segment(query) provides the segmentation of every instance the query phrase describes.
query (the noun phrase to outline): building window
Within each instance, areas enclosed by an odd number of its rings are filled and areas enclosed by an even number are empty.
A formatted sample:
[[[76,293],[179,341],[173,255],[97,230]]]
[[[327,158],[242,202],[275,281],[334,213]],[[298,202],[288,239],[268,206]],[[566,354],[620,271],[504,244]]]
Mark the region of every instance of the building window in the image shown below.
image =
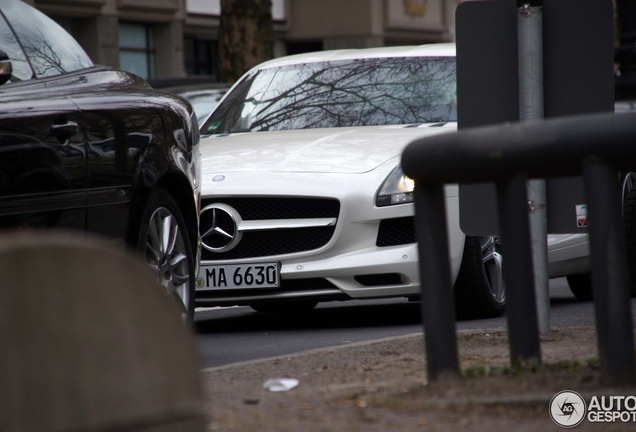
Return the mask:
[[[184,40],[184,52],[185,68],[187,76],[196,75],[216,76],[217,72],[217,64],[218,60],[217,49],[218,42],[213,40],[205,39],[201,39],[194,37],[186,37]]]
[[[123,23],[119,25],[119,38],[120,68],[140,76],[145,79],[154,78],[156,74],[156,55],[154,39],[152,27],[147,25],[139,24]]]

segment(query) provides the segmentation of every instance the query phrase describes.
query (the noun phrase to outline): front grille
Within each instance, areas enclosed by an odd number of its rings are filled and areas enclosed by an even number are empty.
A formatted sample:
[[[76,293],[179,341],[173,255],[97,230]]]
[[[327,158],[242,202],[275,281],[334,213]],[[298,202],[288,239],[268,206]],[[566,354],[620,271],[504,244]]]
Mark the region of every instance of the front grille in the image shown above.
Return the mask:
[[[204,248],[202,251],[202,256],[204,260],[226,260],[255,257],[262,257],[287,254],[306,251],[320,248],[330,241],[336,226],[331,227],[303,228],[280,230],[245,232],[239,244],[234,248],[229,251],[222,253],[214,253]]]
[[[384,247],[416,243],[415,228],[415,221],[414,217],[401,217],[403,218],[386,219],[381,221],[376,242],[377,247]]]
[[[333,199],[311,198],[279,198],[275,197],[233,198],[210,198],[202,199],[202,208],[214,203],[223,203],[231,206],[237,210],[243,220],[293,219],[338,217],[340,208],[340,204],[338,200]]]
[[[332,237],[335,230],[335,226],[308,227],[255,231],[245,231],[237,246],[226,252],[216,253],[203,248],[202,253],[202,259],[206,261],[218,261],[282,255],[313,250],[322,247],[328,243]],[[234,208],[240,215],[242,220],[299,219],[330,218],[337,218],[340,210],[339,200],[318,198],[262,198],[226,198],[204,199],[202,203],[202,207],[215,203],[224,203]],[[207,232],[208,227],[201,225],[201,233]]]

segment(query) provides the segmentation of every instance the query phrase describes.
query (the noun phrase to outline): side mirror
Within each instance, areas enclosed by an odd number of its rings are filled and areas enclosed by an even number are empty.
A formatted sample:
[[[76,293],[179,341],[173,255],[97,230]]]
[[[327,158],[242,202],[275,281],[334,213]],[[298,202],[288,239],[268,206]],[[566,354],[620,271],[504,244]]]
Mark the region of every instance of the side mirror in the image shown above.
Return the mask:
[[[4,51],[0,50],[0,85],[6,83],[10,78],[12,74],[12,67],[11,62],[8,56]]]

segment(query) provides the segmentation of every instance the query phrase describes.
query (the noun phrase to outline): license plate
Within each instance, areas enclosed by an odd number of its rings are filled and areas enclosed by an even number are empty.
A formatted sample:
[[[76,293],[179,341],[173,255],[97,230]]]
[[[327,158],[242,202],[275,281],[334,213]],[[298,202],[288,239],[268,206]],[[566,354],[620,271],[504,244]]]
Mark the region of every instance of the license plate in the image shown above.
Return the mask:
[[[229,265],[201,265],[198,277],[196,283],[198,289],[239,289],[262,288],[278,288],[280,284],[280,264],[276,262],[268,263],[243,264]]]

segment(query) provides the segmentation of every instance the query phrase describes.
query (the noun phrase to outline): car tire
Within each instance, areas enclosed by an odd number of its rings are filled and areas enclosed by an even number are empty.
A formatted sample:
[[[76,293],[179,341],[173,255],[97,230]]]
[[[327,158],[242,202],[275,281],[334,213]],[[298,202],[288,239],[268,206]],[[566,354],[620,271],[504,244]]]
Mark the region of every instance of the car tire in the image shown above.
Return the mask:
[[[578,300],[585,301],[589,301],[593,300],[593,294],[591,280],[591,276],[589,272],[586,273],[567,275],[566,278],[570,289],[572,293]]]
[[[249,306],[257,312],[264,313],[278,313],[285,312],[289,313],[304,312],[312,310],[317,306],[317,302],[307,301],[293,301],[289,302],[273,302],[254,304]]]
[[[194,295],[195,267],[195,258],[184,217],[173,197],[165,189],[157,188],[151,195],[143,216],[137,244],[137,255],[156,272],[158,281],[174,299],[181,311],[182,320],[188,324],[192,323],[195,299]]]
[[[454,288],[457,317],[461,319],[470,319],[500,317],[505,311],[506,295],[502,269],[502,258],[500,254],[494,237],[476,237],[466,236],[461,266]]]

